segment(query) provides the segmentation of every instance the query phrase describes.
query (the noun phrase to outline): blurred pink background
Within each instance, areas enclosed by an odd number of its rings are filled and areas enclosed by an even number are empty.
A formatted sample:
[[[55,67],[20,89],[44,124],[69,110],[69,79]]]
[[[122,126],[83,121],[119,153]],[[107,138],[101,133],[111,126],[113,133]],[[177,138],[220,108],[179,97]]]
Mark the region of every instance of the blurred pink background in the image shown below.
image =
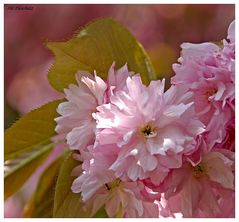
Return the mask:
[[[65,41],[70,38],[79,28],[100,17],[112,17],[130,30],[146,49],[150,56],[157,71],[158,77],[167,77],[167,81],[173,73],[171,67],[172,63],[176,62],[180,52],[180,44],[183,42],[191,42],[196,43],[208,41],[218,41],[226,37],[227,29],[230,23],[235,17],[235,5],[229,5],[144,5],[52,5],[26,5],[33,7],[33,10],[11,10],[10,7],[15,7],[18,5],[4,5],[4,76],[5,86],[4,90],[5,94],[5,128],[12,124],[18,115],[22,115],[39,106],[49,101],[62,97],[62,95],[51,88],[47,81],[47,73],[50,66],[54,60],[53,55],[45,48],[44,44],[47,40],[54,41]],[[39,169],[39,172],[34,175],[22,190],[5,202],[5,217],[21,217],[23,207],[30,195],[34,190],[38,178],[43,169]]]

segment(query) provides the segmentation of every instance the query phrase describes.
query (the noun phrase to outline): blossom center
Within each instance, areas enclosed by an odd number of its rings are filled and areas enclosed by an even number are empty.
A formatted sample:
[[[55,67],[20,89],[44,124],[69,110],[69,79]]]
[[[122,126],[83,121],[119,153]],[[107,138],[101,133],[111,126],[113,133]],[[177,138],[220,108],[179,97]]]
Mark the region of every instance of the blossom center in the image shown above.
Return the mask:
[[[211,96],[213,96],[215,93],[216,95],[217,89],[213,88],[209,88],[211,89],[207,89],[204,93],[204,95],[205,95],[207,99]]]
[[[205,176],[205,167],[202,165],[195,165],[197,166],[193,167],[193,175],[195,178],[199,178],[203,176],[204,174]]]
[[[148,124],[142,128],[141,131],[142,135],[146,138],[151,138],[156,136],[157,135],[156,128],[152,126],[149,124]]]
[[[122,181],[118,178],[113,181],[105,184],[105,186],[107,190],[111,190],[116,187],[120,187],[119,186],[121,182]]]

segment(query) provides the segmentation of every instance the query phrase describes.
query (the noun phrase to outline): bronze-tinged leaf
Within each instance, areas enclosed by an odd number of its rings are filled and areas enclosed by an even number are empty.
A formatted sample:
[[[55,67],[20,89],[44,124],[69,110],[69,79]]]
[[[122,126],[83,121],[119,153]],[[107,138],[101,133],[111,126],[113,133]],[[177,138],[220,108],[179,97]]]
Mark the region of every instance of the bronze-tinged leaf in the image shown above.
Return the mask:
[[[6,160],[4,164],[4,198],[6,199],[19,190],[21,187],[26,181],[42,163],[47,157],[52,149],[54,145],[55,144],[49,144],[43,147],[41,146],[26,152],[22,153],[18,156],[13,159]]]
[[[71,156],[72,154],[71,152],[65,159],[59,173],[55,190],[54,207],[53,213],[53,217],[60,218],[85,218],[90,217],[90,213],[86,211],[85,212],[83,208],[84,204],[81,200],[81,195],[72,192],[71,187],[72,183],[75,178],[71,175],[72,173],[73,168],[80,164],[79,161],[74,160]]]
[[[52,136],[56,135],[55,128],[56,124],[54,120],[58,115],[56,109],[58,105],[63,100],[56,100],[46,104],[41,107],[30,112],[14,123],[11,127],[7,129],[4,135],[4,159],[6,160],[11,159],[23,152],[25,152],[41,145],[49,144],[49,140],[50,140]]]
[[[119,23],[110,18],[106,18],[95,21],[84,28],[77,34],[67,42],[48,42],[47,47],[55,54],[55,62],[51,69],[50,69],[48,77],[49,81],[54,88],[60,91],[68,87],[69,84],[76,82],[75,77],[76,72],[80,70],[85,70],[92,73],[95,70],[100,77],[106,79],[109,69],[113,62],[117,63],[115,68],[119,68],[127,63],[129,70],[138,73],[140,73],[144,83],[149,83],[149,81],[156,78],[155,71],[149,58],[142,46],[130,32]]]
[[[32,196],[30,200],[25,207],[23,216],[25,217],[38,218],[52,218],[53,216],[54,195],[55,191],[55,187],[60,168],[62,163],[65,156],[65,154],[63,154],[59,157],[52,163],[47,168],[42,174],[39,180],[36,190]]]

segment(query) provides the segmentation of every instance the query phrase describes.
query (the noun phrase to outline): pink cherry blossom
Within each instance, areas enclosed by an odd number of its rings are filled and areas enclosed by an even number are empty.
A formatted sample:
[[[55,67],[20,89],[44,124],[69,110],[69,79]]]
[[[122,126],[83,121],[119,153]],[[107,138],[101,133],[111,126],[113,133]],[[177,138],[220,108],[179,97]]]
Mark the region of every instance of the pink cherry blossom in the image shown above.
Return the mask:
[[[234,193],[234,154],[228,150],[226,154],[224,150],[217,150],[203,154],[201,162],[195,166],[194,166],[187,162],[185,162],[181,168],[172,170],[160,187],[161,192],[165,192],[164,196],[166,203],[162,212],[165,212],[166,209],[172,213],[182,212],[183,217],[218,217],[218,215],[222,215],[223,207],[226,201],[229,204],[227,213],[232,212]],[[229,217],[233,217],[232,213]]]
[[[119,179],[115,178],[114,180],[108,180],[105,184],[101,184],[101,188],[100,186],[94,194],[87,202],[88,207],[92,209],[92,215],[94,215],[100,208],[104,206],[107,213],[109,217],[141,217],[144,212],[142,200],[137,198],[135,192],[139,192],[139,187],[137,182],[123,182]],[[93,178],[91,177],[87,182],[91,181]],[[73,192],[77,192],[74,189]]]
[[[229,107],[226,107],[223,112],[221,112],[215,113],[211,120],[207,126],[205,131],[203,134],[203,138],[205,141],[207,145],[207,149],[211,149],[214,147],[228,149],[232,151],[236,150],[235,149],[235,119],[234,112],[231,111]]]
[[[227,38],[229,39],[231,44],[235,43],[235,20],[233,21],[232,22],[229,26],[228,30],[228,34]]]
[[[84,204],[84,208],[90,211],[92,217],[103,207],[109,217],[170,217],[174,218],[189,217],[233,217],[235,213],[235,183],[234,179],[235,167],[235,41],[235,25],[233,22],[229,27],[227,40],[223,40],[223,45],[219,46],[213,43],[207,43],[196,44],[186,43],[182,44],[182,52],[178,64],[174,64],[175,75],[172,79],[173,84],[168,90],[164,92],[164,80],[151,81],[147,87],[142,83],[140,75],[128,71],[127,64],[115,72],[115,63],[109,69],[107,81],[102,80],[95,72],[93,77],[90,73],[81,71],[76,76],[78,85],[71,84],[68,88],[64,90],[67,101],[60,104],[57,111],[61,116],[56,119],[57,125],[56,130],[61,133],[65,133],[65,137],[70,148],[77,150],[73,157],[81,162],[78,166],[73,169],[72,174],[75,178],[71,188],[73,193],[78,193]]]
[[[96,107],[106,102],[109,98],[111,94],[121,88],[125,85],[125,81],[127,77],[133,74],[133,72],[129,72],[126,65],[120,69],[114,72],[114,63],[109,70],[109,77],[108,82],[103,81],[97,74],[93,76],[89,73],[84,71],[79,71],[76,75],[77,85],[70,84],[68,88],[64,90],[65,96],[67,101],[59,104],[57,111],[61,116],[55,119],[57,123],[56,131],[59,133],[66,133],[66,137],[67,143],[71,149],[76,150],[80,149],[84,149],[86,146],[94,143],[94,136],[96,125],[95,120],[93,116],[96,111]]]
[[[191,90],[194,94],[195,106],[196,112],[200,115],[206,114],[210,117],[214,114],[215,107],[224,107],[227,102],[232,102],[234,98],[234,85],[231,80],[233,73],[227,68],[228,64],[225,65],[222,60],[219,47],[211,43],[199,45],[189,44],[190,43],[182,45],[183,52],[182,53],[183,58],[181,59],[182,65],[176,64],[175,63],[173,67],[176,74],[172,79],[172,84],[187,84]],[[205,121],[206,123],[209,121]]]
[[[110,158],[105,157],[100,151],[103,150],[110,149],[110,146],[100,148],[94,153],[96,149],[92,150],[93,155],[90,161],[90,166],[86,170],[79,174],[72,184],[72,191],[75,193],[81,193],[83,203],[86,202],[86,208],[91,209],[91,215],[93,216],[100,208],[104,206],[108,216],[113,217],[117,216],[122,217],[140,217],[148,215],[149,211],[144,211],[144,206],[146,206],[146,209],[150,208],[157,209],[156,205],[151,201],[153,195],[151,195],[151,199],[148,197],[150,196],[144,188],[143,183],[138,182],[124,181],[120,178],[116,178],[113,171],[108,169],[111,164]],[[157,215],[157,211],[158,210],[154,211],[154,215]],[[89,147],[90,150],[93,147]]]
[[[169,168],[176,168],[181,166],[182,162],[182,154],[193,152],[196,143],[194,138],[203,131],[203,124],[193,118],[193,103],[189,101],[192,93],[188,93],[185,87],[173,86],[164,94],[164,81],[152,81],[148,87],[142,84],[140,76],[127,77],[126,84],[126,89],[117,91],[111,98],[111,103],[101,105],[96,109],[100,112],[96,112],[97,128],[103,130],[97,131],[97,142],[101,145],[116,143],[119,148],[119,154],[117,159],[110,168],[116,172],[116,176],[121,177],[125,172],[131,180],[143,179],[150,177],[155,183],[159,183],[167,174]]]
[[[228,37],[231,43],[224,40],[224,46],[221,48],[215,44],[211,43],[203,43],[199,44],[185,43],[181,44],[182,49],[181,56],[178,61],[182,64],[174,64],[173,68],[176,74],[171,80],[172,84],[182,84],[187,85],[194,94],[195,109],[197,114],[204,123],[207,125],[214,114],[215,110],[221,109],[223,111],[224,107],[228,105],[233,108],[233,106],[235,95],[235,76],[235,52],[233,48],[234,34],[234,26],[232,22],[228,32]]]
[[[228,33],[227,38],[229,41],[223,40],[224,47],[223,50],[224,55],[227,59],[231,59],[232,63],[236,63],[235,62],[235,21],[233,21],[230,25],[228,29]],[[235,66],[235,64],[233,64],[231,67],[231,68],[234,72],[235,74],[235,70],[233,70]],[[233,80],[235,77],[234,75],[234,77]]]

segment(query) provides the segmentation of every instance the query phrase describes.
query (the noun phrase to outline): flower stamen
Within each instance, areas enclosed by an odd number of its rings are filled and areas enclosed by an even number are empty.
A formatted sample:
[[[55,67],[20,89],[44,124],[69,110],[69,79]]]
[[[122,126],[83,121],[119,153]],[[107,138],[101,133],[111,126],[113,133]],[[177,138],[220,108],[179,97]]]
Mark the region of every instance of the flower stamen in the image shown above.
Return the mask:
[[[141,131],[142,135],[146,138],[151,138],[156,136],[157,135],[156,128],[151,126],[152,125],[148,124],[142,128]]]
[[[213,88],[209,88],[211,89],[207,89],[204,93],[205,97],[206,95],[207,100],[209,100],[210,102],[210,97],[216,94],[217,90],[218,89]]]
[[[107,190],[111,190],[116,187],[120,187],[119,186],[121,182],[122,181],[118,178],[113,181],[108,183],[105,183],[105,186]]]
[[[193,167],[193,176],[196,178],[201,178],[204,174],[205,176],[205,167],[201,165],[195,165],[197,166]]]

